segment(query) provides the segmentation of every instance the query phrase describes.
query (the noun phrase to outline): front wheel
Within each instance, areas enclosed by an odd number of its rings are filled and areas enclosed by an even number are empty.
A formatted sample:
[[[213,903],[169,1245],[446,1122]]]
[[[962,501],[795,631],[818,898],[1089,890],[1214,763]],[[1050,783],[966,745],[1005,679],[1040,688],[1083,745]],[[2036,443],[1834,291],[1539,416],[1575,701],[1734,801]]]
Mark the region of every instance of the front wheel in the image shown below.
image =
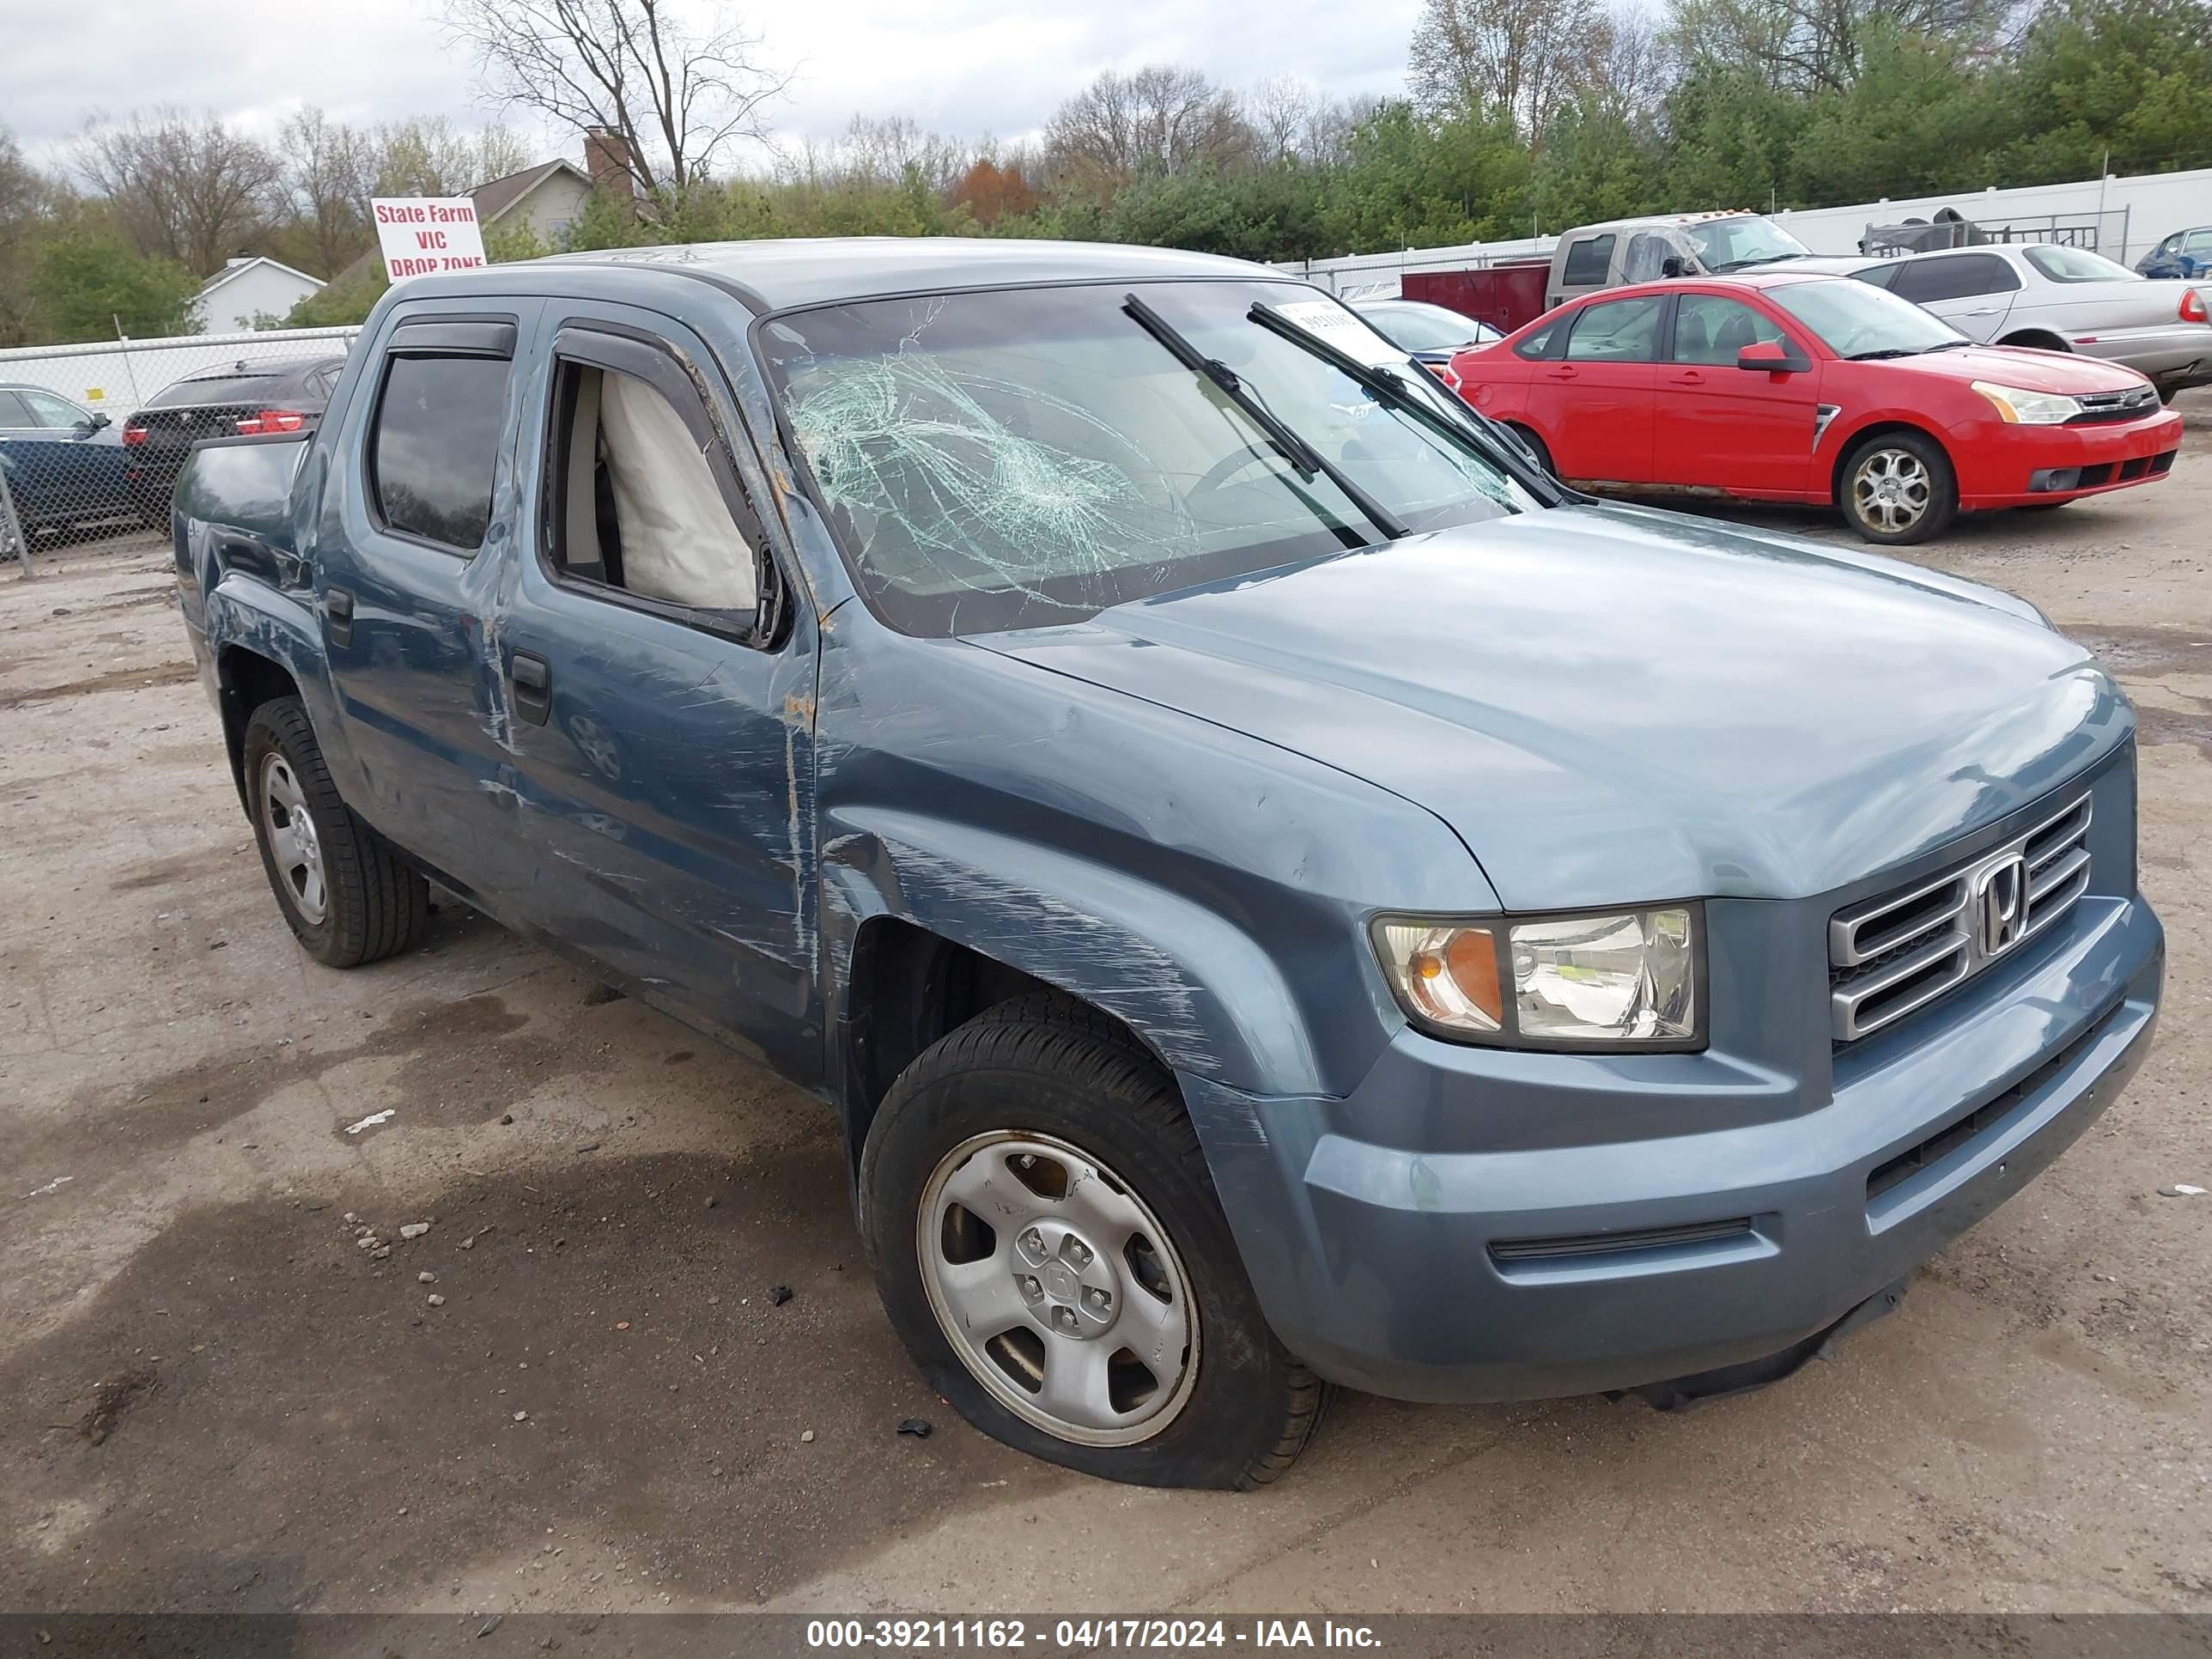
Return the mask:
[[[244,738],[242,761],[250,811],[265,872],[289,926],[307,952],[325,965],[344,969],[382,959],[417,945],[428,930],[428,896],[425,878],[345,805],[330,776],[303,704],[289,696],[262,704],[250,715]]]
[[[1173,1080],[1112,1023],[1060,998],[1037,995],[1000,1006],[939,1040],[899,1077],[872,1121],[860,1173],[868,1247],[890,1319],[933,1387],[982,1431],[1020,1450],[1092,1475],[1140,1485],[1245,1489],[1274,1480],[1302,1450],[1322,1409],[1324,1385],[1285,1350],[1262,1317]]]
[[[1843,467],[1838,503],[1847,521],[1863,538],[1879,544],[1904,545],[1921,543],[1942,533],[1957,515],[1958,498],[1955,475],[1941,445],[1917,431],[1898,431],[1877,434],[1863,441],[1850,454]]]

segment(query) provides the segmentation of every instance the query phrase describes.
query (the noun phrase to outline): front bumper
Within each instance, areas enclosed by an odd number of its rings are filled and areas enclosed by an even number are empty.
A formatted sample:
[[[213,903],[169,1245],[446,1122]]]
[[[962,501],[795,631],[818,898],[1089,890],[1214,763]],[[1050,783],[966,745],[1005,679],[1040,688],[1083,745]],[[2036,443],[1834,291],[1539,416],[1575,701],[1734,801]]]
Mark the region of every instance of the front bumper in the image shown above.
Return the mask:
[[[2184,428],[2180,415],[2168,409],[2142,419],[2106,425],[2009,426],[1990,423],[1977,428],[1983,440],[1957,456],[1961,507],[1968,510],[1984,510],[2069,500],[2156,481],[2166,476],[2180,445]]]
[[[1468,1048],[1402,1031],[1359,1091],[1347,1100],[1255,1099],[1192,1076],[1182,1081],[1262,1310],[1286,1346],[1327,1378],[1374,1393],[1421,1401],[1502,1401],[1641,1387],[1765,1359],[1833,1328],[2008,1199],[2068,1146],[2122,1091],[2148,1049],[2162,986],[2163,938],[2156,919],[2139,897],[2085,899],[2071,926],[2000,996],[1964,992],[1876,1064],[1850,1073],[1816,1109],[1749,1122],[1744,1107],[1783,1082],[1747,1074],[1717,1088],[1712,1055],[1654,1056],[1617,1073],[1619,1121],[1679,1121],[1684,1111],[1735,1126],[1651,1139],[1436,1153],[1359,1138],[1363,1123],[1434,1124],[1440,1142],[1469,1114],[1504,1123],[1557,1107],[1531,1067],[1559,1058]],[[1664,1097],[1670,1073],[1689,1081],[1679,1099]]]

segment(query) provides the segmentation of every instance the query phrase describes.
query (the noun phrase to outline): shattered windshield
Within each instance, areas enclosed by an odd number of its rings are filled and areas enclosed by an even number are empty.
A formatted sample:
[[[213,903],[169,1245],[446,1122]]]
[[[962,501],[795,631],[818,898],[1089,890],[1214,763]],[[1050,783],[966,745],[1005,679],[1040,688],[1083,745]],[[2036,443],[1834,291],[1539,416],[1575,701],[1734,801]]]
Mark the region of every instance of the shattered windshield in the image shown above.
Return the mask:
[[[1256,282],[1146,283],[1133,291],[1197,351],[1224,366],[1245,404],[1178,357],[1129,313],[1127,283],[928,295],[809,309],[770,319],[761,331],[772,377],[858,586],[877,612],[904,632],[936,636],[1078,621],[1107,606],[1373,544],[1382,533],[1340,478],[1416,532],[1536,507],[1471,435],[1459,443],[1383,402],[1340,368],[1249,319],[1255,301],[1290,312],[1325,302],[1332,341],[1366,362],[1390,361],[1425,387],[1421,373],[1342,307],[1302,284]],[[1269,418],[1304,441],[1287,454],[1266,432]]]
[[[1764,217],[1746,216],[1705,222],[1687,227],[1686,234],[1704,268],[1708,273],[1720,274],[1758,264],[1808,256],[1810,251],[1789,233]]]

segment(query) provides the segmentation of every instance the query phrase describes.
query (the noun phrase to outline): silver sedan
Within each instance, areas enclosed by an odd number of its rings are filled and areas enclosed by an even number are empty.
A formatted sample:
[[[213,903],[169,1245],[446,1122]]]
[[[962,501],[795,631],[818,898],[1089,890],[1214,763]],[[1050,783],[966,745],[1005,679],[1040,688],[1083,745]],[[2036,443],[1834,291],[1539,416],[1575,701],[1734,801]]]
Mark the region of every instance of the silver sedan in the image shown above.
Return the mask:
[[[2093,252],[2053,244],[2026,243],[1984,246],[1851,264],[1850,273],[1912,301],[1978,341],[2074,352],[2112,361],[2145,374],[2168,402],[2179,390],[2212,381],[2212,282],[2147,279]]]

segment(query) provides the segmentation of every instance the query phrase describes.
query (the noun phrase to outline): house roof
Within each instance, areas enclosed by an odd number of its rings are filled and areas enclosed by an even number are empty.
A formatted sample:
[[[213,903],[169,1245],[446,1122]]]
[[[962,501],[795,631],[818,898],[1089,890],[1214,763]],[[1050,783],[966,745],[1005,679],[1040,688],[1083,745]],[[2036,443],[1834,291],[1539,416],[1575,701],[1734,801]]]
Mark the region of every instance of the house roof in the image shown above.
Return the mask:
[[[518,204],[547,179],[558,173],[568,172],[588,190],[593,183],[589,174],[573,162],[560,158],[487,182],[471,192],[480,226],[490,224]]]
[[[264,256],[232,262],[204,283],[198,293],[203,299],[234,278],[258,266],[266,266],[296,278],[317,289],[325,286],[324,280]]]

